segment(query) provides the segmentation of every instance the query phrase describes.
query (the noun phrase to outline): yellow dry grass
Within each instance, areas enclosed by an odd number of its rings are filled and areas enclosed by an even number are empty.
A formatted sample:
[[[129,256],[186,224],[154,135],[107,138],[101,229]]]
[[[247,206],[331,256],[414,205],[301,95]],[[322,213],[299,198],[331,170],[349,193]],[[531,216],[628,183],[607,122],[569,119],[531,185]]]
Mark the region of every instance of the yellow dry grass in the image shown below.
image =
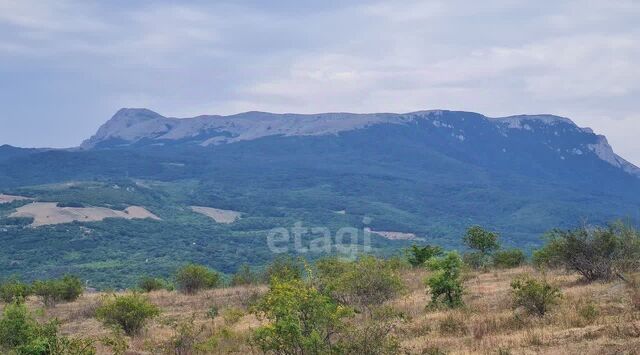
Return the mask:
[[[467,274],[465,284],[465,308],[454,310],[430,310],[425,307],[429,302],[429,294],[425,290],[424,279],[429,273],[423,270],[403,270],[403,277],[408,290],[388,304],[404,314],[404,319],[394,330],[406,354],[640,354],[640,310],[634,308],[625,285],[619,282],[585,284],[577,276],[555,271],[544,275],[532,269],[525,267],[516,269]],[[250,333],[261,324],[248,310],[248,305],[266,290],[265,286],[245,286],[207,291],[191,296],[165,291],[149,293],[150,300],[162,309],[162,315],[151,322],[145,331],[129,341],[129,354],[177,353],[173,347],[180,324],[188,324],[191,319],[195,330],[192,335],[207,344],[206,353],[223,354],[249,354],[260,353],[249,345]],[[47,309],[33,297],[28,302],[28,307],[37,313],[42,320],[56,318],[60,319],[62,332],[69,335],[98,338],[109,336],[111,332],[92,317],[104,294],[85,294],[78,301]],[[524,272],[545,278],[561,288],[564,296],[559,305],[543,318],[533,317],[511,308],[510,282]],[[214,306],[220,310],[213,320],[207,312]],[[99,345],[100,354],[110,354],[109,348]]]

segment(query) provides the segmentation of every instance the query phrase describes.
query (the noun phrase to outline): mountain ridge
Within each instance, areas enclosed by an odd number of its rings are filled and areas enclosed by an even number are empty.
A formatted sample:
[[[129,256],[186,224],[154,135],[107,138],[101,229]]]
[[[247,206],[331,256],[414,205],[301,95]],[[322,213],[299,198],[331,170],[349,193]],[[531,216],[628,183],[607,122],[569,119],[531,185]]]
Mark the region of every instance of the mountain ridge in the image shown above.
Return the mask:
[[[548,114],[516,115],[501,117],[490,117],[474,112],[443,110],[426,110],[404,113],[357,113],[338,112],[311,114],[275,113],[252,111],[230,115],[203,115],[186,118],[166,117],[146,108],[122,108],[91,137],[83,142],[79,147],[86,150],[103,147],[132,145],[145,140],[151,144],[162,144],[173,141],[186,141],[203,146],[224,144],[257,139],[270,136],[315,136],[337,134],[382,124],[395,124],[406,125],[419,120],[430,120],[434,126],[456,130],[452,123],[443,123],[438,120],[444,113],[459,114],[468,114],[495,124],[506,137],[510,130],[534,131],[531,122],[541,123],[547,126],[565,125],[582,133],[591,136],[593,141],[583,147],[574,147],[573,154],[584,154],[583,150],[591,151],[603,161],[632,175],[640,178],[640,168],[615,153],[604,135],[595,134],[592,129],[578,126],[570,118]],[[461,131],[455,137],[462,141],[466,138]],[[555,135],[561,134],[556,130]]]

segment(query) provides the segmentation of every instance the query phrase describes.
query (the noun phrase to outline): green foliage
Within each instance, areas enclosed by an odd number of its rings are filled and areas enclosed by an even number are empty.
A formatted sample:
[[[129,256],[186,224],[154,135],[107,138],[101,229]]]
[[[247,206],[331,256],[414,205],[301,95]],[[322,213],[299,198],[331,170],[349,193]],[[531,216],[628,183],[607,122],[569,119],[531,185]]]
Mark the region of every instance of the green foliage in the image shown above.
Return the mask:
[[[470,248],[478,251],[484,255],[488,255],[492,253],[500,247],[498,240],[498,234],[484,230],[481,226],[472,226],[467,230],[463,240],[466,246]]]
[[[270,265],[266,268],[265,273],[266,281],[269,281],[275,278],[281,281],[302,279],[305,268],[305,261],[301,258],[294,258],[288,255],[283,255],[275,258]]]
[[[321,289],[343,304],[354,306],[361,309],[380,305],[398,295],[404,288],[403,282],[393,264],[385,260],[376,258],[372,256],[364,256],[353,262],[345,262],[334,259],[328,259],[318,265],[318,278]]]
[[[217,287],[220,282],[220,275],[216,272],[202,265],[188,264],[179,269],[176,273],[176,283],[178,290],[186,294],[194,294],[204,289],[211,289]]]
[[[31,287],[27,284],[21,281],[16,277],[12,277],[7,280],[1,283],[0,284],[0,300],[6,303],[19,302],[23,302],[32,292]]]
[[[438,246],[434,246],[428,245],[422,246],[412,245],[407,251],[407,259],[410,264],[414,267],[422,266],[428,260],[434,257],[441,256],[443,252],[442,248]]]
[[[50,322],[45,324],[39,324],[28,311],[25,304],[13,303],[6,306],[0,319],[0,350],[6,350],[17,354],[30,355],[56,355],[63,354],[86,355],[92,355],[97,352],[91,339],[72,338],[68,338],[58,334],[58,324],[56,320]]]
[[[621,223],[613,223],[606,227],[582,227],[572,230],[565,231],[561,230],[554,230],[547,234],[547,244],[541,249],[534,253],[534,263],[539,266],[563,266],[568,270],[577,272],[589,281],[602,280],[609,280],[623,272],[637,270],[640,262],[640,234],[632,228]]]
[[[146,276],[141,278],[138,284],[138,288],[144,292],[149,292],[161,290],[167,288],[166,282],[163,279]]]
[[[231,280],[231,285],[234,286],[249,285],[257,283],[259,281],[259,277],[256,273],[252,271],[250,266],[246,264],[242,264],[239,269],[233,276]]]
[[[331,353],[335,348],[337,340],[336,333],[344,328],[344,319],[352,314],[351,310],[338,304],[329,297],[321,293],[310,285],[299,279],[292,279],[285,281],[280,281],[276,277],[271,281],[270,289],[254,310],[260,319],[264,319],[269,322],[255,330],[253,336],[253,343],[265,353],[284,354],[322,354]]]
[[[550,308],[557,304],[562,297],[560,289],[550,284],[545,280],[538,280],[528,276],[513,280],[511,284],[512,290],[513,303],[514,307],[521,307],[527,312],[534,315],[543,316],[548,312]]]
[[[437,306],[441,304],[447,307],[452,308],[458,307],[463,305],[462,294],[463,296],[463,287],[461,277],[462,260],[457,252],[452,251],[442,257],[430,259],[427,263],[428,267],[436,273],[426,279],[426,285],[430,288],[431,298],[431,302],[432,306]]]
[[[138,334],[149,320],[159,315],[160,311],[158,307],[154,305],[144,296],[137,294],[118,296],[114,295],[112,299],[105,299],[103,303],[96,311],[96,318],[103,322],[106,326],[116,326],[122,329],[126,334],[130,336]]]
[[[32,288],[35,295],[39,296],[47,307],[53,307],[59,302],[63,301],[66,302],[70,302],[74,301],[80,297],[84,291],[84,287],[81,280],[78,277],[70,275],[66,275],[61,279],[54,279],[41,281],[41,280],[34,282]]]
[[[495,267],[502,268],[513,268],[518,267],[524,264],[526,260],[526,257],[523,251],[519,249],[511,249],[507,250],[500,250],[494,253],[493,258],[493,263]]]

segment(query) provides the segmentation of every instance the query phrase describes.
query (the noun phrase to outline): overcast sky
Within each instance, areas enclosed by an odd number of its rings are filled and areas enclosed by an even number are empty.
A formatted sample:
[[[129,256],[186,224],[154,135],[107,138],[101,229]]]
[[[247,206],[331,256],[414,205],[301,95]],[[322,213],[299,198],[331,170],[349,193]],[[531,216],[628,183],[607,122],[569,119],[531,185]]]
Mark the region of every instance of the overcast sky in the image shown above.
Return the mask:
[[[479,112],[491,116],[519,114],[550,113],[570,117],[580,126],[587,126],[607,136],[615,151],[638,165],[640,161],[640,1],[503,1],[320,1],[176,1],[0,0],[0,145],[73,147],[89,136],[120,107],[147,107],[164,115],[182,117],[203,114],[228,114],[251,110],[306,113],[336,111],[363,112],[404,112],[436,108]]]

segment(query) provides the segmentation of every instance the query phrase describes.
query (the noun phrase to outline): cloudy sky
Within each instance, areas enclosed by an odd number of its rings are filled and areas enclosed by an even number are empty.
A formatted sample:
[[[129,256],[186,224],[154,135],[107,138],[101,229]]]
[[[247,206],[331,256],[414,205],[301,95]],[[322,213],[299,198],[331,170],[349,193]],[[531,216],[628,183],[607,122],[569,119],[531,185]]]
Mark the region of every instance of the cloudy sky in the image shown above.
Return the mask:
[[[306,113],[336,111],[365,112],[405,112],[434,108],[474,111],[493,116],[527,113],[550,113],[566,116],[607,136],[617,153],[640,165],[640,1],[609,0],[595,1],[407,1],[271,1],[176,1],[0,0],[0,145],[67,147],[77,145],[121,107],[147,107],[164,115],[181,117],[202,114],[228,114],[252,110]]]

